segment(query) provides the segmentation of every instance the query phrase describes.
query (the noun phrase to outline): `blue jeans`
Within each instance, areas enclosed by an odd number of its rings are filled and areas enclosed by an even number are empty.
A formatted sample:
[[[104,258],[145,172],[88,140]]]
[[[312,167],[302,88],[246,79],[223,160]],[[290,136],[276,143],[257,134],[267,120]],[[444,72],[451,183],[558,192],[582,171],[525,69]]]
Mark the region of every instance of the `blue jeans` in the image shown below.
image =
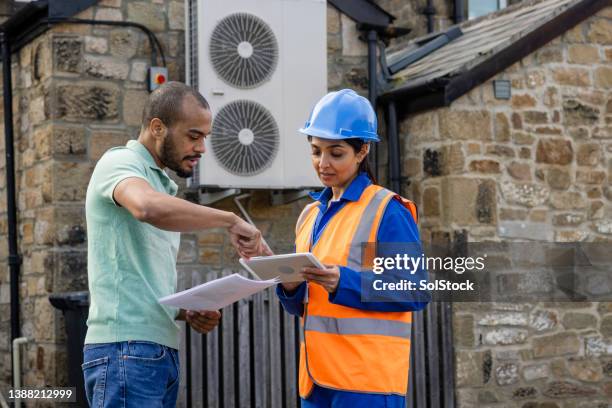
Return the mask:
[[[360,407],[377,408],[404,408],[406,405],[406,400],[404,396],[395,395],[375,394],[349,392],[329,389],[315,385],[308,399],[301,399],[301,408],[356,408]]]
[[[128,341],[115,343],[87,344],[84,348],[84,362],[82,366],[84,377],[86,394],[89,405],[94,408],[118,407],[153,408],[162,408],[175,407],[178,392],[179,378],[179,362],[177,350],[156,343],[144,341]]]

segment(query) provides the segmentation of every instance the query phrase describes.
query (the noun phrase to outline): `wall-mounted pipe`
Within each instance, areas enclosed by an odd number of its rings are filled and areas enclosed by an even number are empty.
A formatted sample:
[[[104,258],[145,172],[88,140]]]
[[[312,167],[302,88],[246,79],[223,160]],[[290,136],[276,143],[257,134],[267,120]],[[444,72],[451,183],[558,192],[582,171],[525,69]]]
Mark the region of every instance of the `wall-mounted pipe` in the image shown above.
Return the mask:
[[[401,175],[400,162],[401,158],[398,133],[397,128],[397,116],[395,102],[392,100],[387,103],[387,130],[389,147],[388,145],[389,161],[389,175],[391,190],[401,195],[402,194],[401,187]]]
[[[464,0],[454,0],[454,6],[455,12],[454,17],[454,21],[456,24],[461,23],[464,19],[465,12],[464,7]]]
[[[433,4],[433,0],[427,0],[427,4],[424,10],[423,9],[423,13],[427,18],[427,29],[428,33],[432,33],[434,30],[434,17],[436,14],[436,10]]]
[[[13,373],[13,389],[17,390],[21,389],[21,355],[20,350],[22,344],[25,344],[30,340],[26,337],[20,337],[13,339],[12,344]],[[21,407],[21,399],[15,398],[15,408]]]
[[[2,57],[3,75],[4,126],[5,136],[5,152],[6,162],[5,164],[6,176],[7,212],[8,228],[8,243],[9,251],[8,260],[10,272],[10,303],[11,337],[13,341],[20,336],[19,299],[19,282],[21,258],[18,253],[17,236],[17,216],[15,186],[14,145],[14,136],[12,102],[11,54],[9,38],[6,32],[2,31],[0,34],[0,45]]]
[[[377,58],[378,36],[377,32],[374,30],[369,30],[367,33],[368,57],[368,98],[374,109],[376,112],[377,86]],[[375,178],[378,179],[378,150],[376,144],[372,143],[370,147],[370,164]]]

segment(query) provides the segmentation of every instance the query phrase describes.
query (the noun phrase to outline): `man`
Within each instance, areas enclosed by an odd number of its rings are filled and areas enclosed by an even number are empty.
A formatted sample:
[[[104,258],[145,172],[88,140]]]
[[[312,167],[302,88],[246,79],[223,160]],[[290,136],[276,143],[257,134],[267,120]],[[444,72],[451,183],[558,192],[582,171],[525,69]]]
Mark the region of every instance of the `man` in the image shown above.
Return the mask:
[[[152,93],[145,105],[141,130],[138,139],[129,141],[126,146],[113,148],[106,152],[96,166],[87,189],[86,208],[88,243],[88,278],[91,298],[83,366],[86,392],[89,404],[96,407],[175,407],[179,376],[177,320],[184,320],[199,333],[207,333],[219,323],[219,311],[181,311],[158,304],[157,299],[176,292],[176,260],[181,232],[223,227],[227,228],[232,243],[241,257],[249,257],[266,251],[259,231],[232,213],[194,204],[175,197],[177,186],[163,170],[167,167],[181,177],[190,177],[205,148],[204,141],[211,130],[211,113],[208,103],[198,92],[179,82],[169,82]]]

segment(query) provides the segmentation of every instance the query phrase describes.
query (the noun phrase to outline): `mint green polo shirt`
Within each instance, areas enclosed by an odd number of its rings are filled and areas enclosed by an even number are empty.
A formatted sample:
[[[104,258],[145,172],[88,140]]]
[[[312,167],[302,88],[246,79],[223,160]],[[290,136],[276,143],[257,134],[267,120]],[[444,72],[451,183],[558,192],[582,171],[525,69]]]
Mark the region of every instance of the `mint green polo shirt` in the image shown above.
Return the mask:
[[[90,303],[86,344],[142,340],[151,341],[177,349],[179,328],[175,322],[177,309],[160,305],[156,299],[177,292],[176,261],[181,233],[162,230],[134,218],[129,212],[114,201],[113,192],[118,183],[127,178],[136,177],[146,180],[156,191],[173,195],[177,194],[177,186],[163,170],[159,168],[146,148],[136,140],[131,140],[124,146],[110,149],[99,160],[94,170],[87,190],[86,207],[88,250],[88,282],[90,294]]]

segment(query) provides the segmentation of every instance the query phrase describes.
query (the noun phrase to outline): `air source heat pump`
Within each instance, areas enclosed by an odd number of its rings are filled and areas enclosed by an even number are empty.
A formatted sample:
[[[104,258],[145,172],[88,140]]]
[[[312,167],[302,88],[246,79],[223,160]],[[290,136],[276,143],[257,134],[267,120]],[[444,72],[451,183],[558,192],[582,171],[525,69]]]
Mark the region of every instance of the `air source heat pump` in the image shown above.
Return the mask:
[[[213,130],[206,142],[207,151],[201,159],[198,170],[191,181],[191,185],[228,188],[297,189],[321,186],[310,163],[310,150],[306,137],[296,130],[303,126],[313,106],[327,91],[326,0],[188,0],[186,13],[188,25],[187,48],[187,79],[209,100],[213,113]]]

